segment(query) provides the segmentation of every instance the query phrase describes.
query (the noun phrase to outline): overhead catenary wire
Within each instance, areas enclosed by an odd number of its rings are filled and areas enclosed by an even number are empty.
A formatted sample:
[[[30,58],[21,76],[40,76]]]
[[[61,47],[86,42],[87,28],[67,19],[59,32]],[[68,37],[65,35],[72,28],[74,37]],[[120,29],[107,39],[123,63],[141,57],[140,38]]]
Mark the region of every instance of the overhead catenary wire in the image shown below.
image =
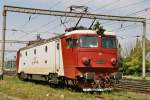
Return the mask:
[[[35,15],[37,16],[32,17],[32,15],[30,15],[27,22],[25,22],[22,26],[21,24],[21,28],[23,28],[27,25],[32,21],[38,18],[40,15]],[[55,7],[63,1],[61,0],[60,0],[57,2],[51,7],[49,8],[51,9]]]
[[[113,10],[117,9],[121,8],[119,9],[123,8],[128,7],[132,5],[136,5],[141,3],[145,1],[146,0],[144,0],[134,3],[126,5],[121,7],[115,8],[112,10],[110,11],[115,11]],[[146,9],[135,12],[131,13],[132,14],[128,14],[125,16],[129,16],[133,14],[141,12],[145,10],[148,10],[150,8],[144,8]],[[112,21],[107,21],[101,24],[105,24],[112,23],[110,22]],[[109,25],[112,25],[114,23],[118,23],[116,22],[112,22],[113,23]],[[106,12],[107,12],[107,11],[106,10]],[[108,26],[108,25],[107,24],[107,26]]]
[[[128,25],[121,28],[118,28],[111,30],[116,32],[123,29],[124,29],[128,27],[130,27],[136,24],[137,23],[133,23],[133,24]],[[150,20],[150,18],[146,19],[149,20]],[[150,24],[150,23],[146,23],[149,24]]]
[[[44,34],[49,32],[48,31],[40,32],[38,31],[40,30],[48,25],[52,24],[53,23],[59,19],[57,18],[54,19],[50,21],[45,24],[41,25],[40,27],[36,28],[29,32],[22,31],[24,32],[22,33],[26,33],[24,35],[19,38],[20,39],[21,37],[21,39],[28,35],[35,33],[42,34],[40,33]],[[57,26],[56,25],[56,27],[57,27]],[[51,27],[51,29],[52,29],[52,28]]]
[[[53,9],[54,8],[60,4],[62,4],[60,3],[64,1],[62,0],[58,0],[54,5],[49,8],[49,9]]]
[[[129,28],[133,29],[132,25],[133,27],[135,24],[136,23],[125,26],[121,28],[113,29],[112,31],[118,32],[119,31],[127,29],[126,28],[130,29]],[[136,26],[134,27],[140,27],[138,26],[140,25]],[[146,24],[150,24],[150,23],[148,23]]]
[[[134,36],[123,37],[119,35],[116,36],[119,37],[121,39],[126,39],[135,38],[142,37],[138,35]]]
[[[134,14],[137,14],[141,12],[150,10],[149,6],[148,8],[145,8],[141,10],[139,10],[135,12],[132,12],[132,13],[127,14],[126,16],[130,16]],[[114,23],[118,23],[118,22],[111,22],[111,21],[106,21],[106,22],[102,23],[103,25],[107,25],[108,26],[108,25],[113,25]],[[110,22],[111,24],[109,24]],[[107,24],[108,24],[108,25]]]
[[[62,4],[60,3],[64,1],[60,0],[57,2],[52,6],[49,8],[51,9],[55,8],[57,5]],[[86,3],[84,4],[86,5],[94,1],[95,0],[90,0]],[[30,19],[30,20],[33,19],[37,18],[37,17],[41,15],[39,15],[35,16],[35,17]],[[46,24],[42,26],[40,27],[46,26]],[[47,25],[49,24],[48,22]],[[66,1],[65,0],[65,2],[66,2]],[[28,23],[28,22],[27,21],[27,23]]]
[[[50,21],[45,24],[44,24],[39,27],[32,30],[31,32],[37,32],[37,31],[42,29],[43,28],[56,21],[57,20],[59,19],[57,18],[54,19]]]
[[[95,9],[97,10],[105,8],[105,7],[113,4],[118,2],[119,1],[121,0],[116,0],[114,1],[102,6],[102,7]],[[85,5],[84,6],[92,2],[92,1],[96,1],[94,0],[90,0],[89,2],[85,3]]]
[[[92,0],[89,1],[91,2]],[[45,24],[44,26],[46,26]],[[58,0],[58,2],[59,2],[59,1]],[[88,1],[88,3],[89,3],[89,2]],[[39,29],[40,29],[40,28],[39,27]]]
[[[6,30],[14,32],[17,32],[28,33],[28,34],[32,32],[33,31],[26,30],[14,29],[6,29]],[[37,31],[37,33],[42,33],[40,34],[45,33],[48,31]],[[57,27],[56,25],[55,27]],[[2,30],[1,28],[0,30]]]
[[[118,31],[126,28],[132,26],[136,24],[137,23],[133,23],[133,24],[128,25],[121,28],[114,29],[111,31]],[[150,10],[149,6],[148,8],[143,9],[129,14],[127,16],[138,13],[145,11],[146,11]],[[109,24],[112,25],[115,23],[115,22],[111,23],[113,24]],[[150,18],[146,19],[149,20],[150,20]],[[149,24],[150,24],[150,23],[146,23]],[[143,0],[143,1],[144,1],[145,0]],[[117,23],[118,22],[116,22],[116,23]],[[103,24],[104,24],[104,23],[103,22]],[[106,22],[106,24],[107,24],[107,23]]]
[[[40,29],[45,27],[50,24],[56,21],[58,19],[55,19],[51,21],[45,24],[44,24],[39,27],[35,29],[33,29],[33,33],[35,30],[41,30]],[[54,4],[54,5],[50,7],[50,9],[55,8],[57,5],[61,4],[62,0],[59,0],[59,1]],[[87,2],[87,4],[91,2],[93,0],[89,0],[91,1]],[[39,16],[41,15],[37,15],[34,19],[35,19]],[[25,34],[24,36],[20,37],[22,38],[26,36]],[[25,33],[28,35],[30,33]],[[30,21],[26,22],[29,23],[29,22]],[[65,2],[66,2],[66,1],[65,0]],[[37,32],[38,31],[36,31],[36,32]]]
[[[130,6],[139,4],[145,1],[146,0],[143,0],[133,3],[120,7],[118,8],[122,8]],[[114,1],[103,6],[95,10],[95,11],[99,9],[102,9],[106,7],[115,3],[117,3],[117,1],[121,2],[119,1],[121,0],[118,0]],[[137,12],[132,13],[127,15],[126,16],[137,13],[141,12],[145,10],[148,10],[150,8],[147,8],[145,9],[141,11],[141,10]],[[107,21],[101,24],[107,24],[112,21]],[[113,23],[115,23],[114,21]],[[116,8],[115,7],[115,9],[116,9]]]
[[[46,26],[50,24],[50,22],[47,23],[43,25],[39,28],[37,29],[41,29],[41,28]],[[84,4],[84,5],[88,5],[90,3],[94,1],[95,0],[89,0],[89,1]],[[57,26],[62,25],[60,24],[58,25],[54,26],[56,27],[50,28],[53,29],[57,28]],[[48,33],[48,31],[44,32],[47,33]],[[57,20],[56,18],[55,21]],[[35,28],[35,30],[36,30],[36,29]]]
[[[22,44],[26,44],[30,41],[25,41],[13,40],[6,40],[5,43],[12,43],[19,44],[17,43]],[[0,40],[0,43],[2,43],[2,40]]]
[[[45,24],[44,26],[46,26]]]
[[[102,9],[103,9],[110,6],[111,5],[112,5],[121,1],[122,0],[117,0],[113,1],[109,3],[105,4],[102,6],[94,10],[95,11]]]
[[[142,3],[146,1],[147,0],[142,0],[137,2],[136,2],[126,5],[119,7],[117,7],[113,9],[106,11],[100,13],[104,13],[109,12],[116,10],[119,10],[123,8],[126,8],[130,6],[135,6]]]

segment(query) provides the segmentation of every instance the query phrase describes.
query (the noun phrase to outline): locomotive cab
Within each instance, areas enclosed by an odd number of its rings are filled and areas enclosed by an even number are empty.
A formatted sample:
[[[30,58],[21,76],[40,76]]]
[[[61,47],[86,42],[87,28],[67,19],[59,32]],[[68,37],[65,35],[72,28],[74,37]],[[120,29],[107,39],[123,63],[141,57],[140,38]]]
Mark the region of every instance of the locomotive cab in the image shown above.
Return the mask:
[[[75,78],[83,81],[84,80],[91,82],[95,82],[98,80],[104,79],[108,78],[110,74],[118,70],[117,61],[117,42],[115,34],[112,32],[105,32],[104,35],[100,35],[95,32],[97,31],[89,30],[77,30],[66,34],[65,37],[62,38],[62,45],[63,49],[62,51],[64,55],[63,57],[64,61],[64,67],[65,65],[64,72],[65,76],[69,77],[70,78]],[[80,81],[79,84],[81,84]]]

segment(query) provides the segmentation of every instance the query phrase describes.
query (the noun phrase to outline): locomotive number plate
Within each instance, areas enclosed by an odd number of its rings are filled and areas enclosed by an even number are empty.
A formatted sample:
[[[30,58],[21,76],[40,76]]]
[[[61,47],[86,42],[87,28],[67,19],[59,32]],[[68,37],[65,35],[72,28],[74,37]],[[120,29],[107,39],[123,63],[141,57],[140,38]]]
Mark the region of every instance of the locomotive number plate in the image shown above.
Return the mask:
[[[101,60],[99,60],[95,62],[97,63],[95,64],[105,64],[105,61]]]

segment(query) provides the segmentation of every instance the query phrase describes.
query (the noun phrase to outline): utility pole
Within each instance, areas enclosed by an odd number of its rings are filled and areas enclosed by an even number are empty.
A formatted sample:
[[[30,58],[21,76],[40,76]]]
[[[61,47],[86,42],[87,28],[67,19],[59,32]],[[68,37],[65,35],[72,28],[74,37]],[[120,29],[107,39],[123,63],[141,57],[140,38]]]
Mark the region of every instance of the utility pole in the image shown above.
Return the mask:
[[[146,54],[146,49],[145,44],[146,36],[145,38],[146,34],[146,20],[144,20],[143,23],[143,30],[142,43],[143,50],[142,55],[143,55],[142,58],[143,56],[142,67],[143,65],[142,70],[142,76],[144,80],[146,76],[145,75],[146,70],[145,66],[145,62],[146,56],[145,58]]]
[[[7,11],[5,9],[3,12],[3,24],[2,37],[2,42],[1,47],[2,45],[1,49],[2,47],[1,57],[2,55],[1,59],[2,57],[1,61],[0,70],[0,79],[3,79],[3,74],[4,64],[4,60],[5,46],[5,39],[6,25],[6,17]]]

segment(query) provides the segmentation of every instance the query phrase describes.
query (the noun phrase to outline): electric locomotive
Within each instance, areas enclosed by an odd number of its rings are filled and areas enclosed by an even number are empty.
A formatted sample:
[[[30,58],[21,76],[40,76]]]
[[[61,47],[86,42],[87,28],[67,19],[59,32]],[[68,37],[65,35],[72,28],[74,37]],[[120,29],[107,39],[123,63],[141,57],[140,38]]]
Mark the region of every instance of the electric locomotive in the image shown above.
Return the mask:
[[[17,73],[19,78],[24,79],[44,80],[55,84],[64,84],[77,86],[83,90],[84,91],[100,91],[111,90],[113,85],[114,75],[118,70],[118,60],[117,41],[116,36],[114,32],[104,32],[103,34],[99,34],[96,30],[73,30],[71,31],[65,33],[65,34],[33,43],[25,47],[18,50],[17,55]]]

